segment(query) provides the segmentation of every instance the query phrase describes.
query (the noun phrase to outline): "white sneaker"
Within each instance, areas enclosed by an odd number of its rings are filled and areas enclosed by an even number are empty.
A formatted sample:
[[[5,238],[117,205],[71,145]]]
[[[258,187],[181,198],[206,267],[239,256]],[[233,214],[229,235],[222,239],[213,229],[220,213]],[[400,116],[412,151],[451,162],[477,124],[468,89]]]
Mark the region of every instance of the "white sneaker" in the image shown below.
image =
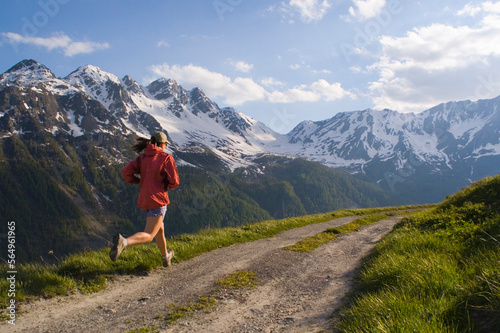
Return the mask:
[[[110,251],[109,256],[112,261],[116,261],[119,256],[126,246],[125,243],[125,238],[120,234],[118,234],[114,236],[113,241],[113,246]]]
[[[170,249],[171,250],[167,250],[167,254],[166,257],[162,257],[163,261],[163,267],[167,267],[171,266],[171,261],[174,256],[174,251]]]

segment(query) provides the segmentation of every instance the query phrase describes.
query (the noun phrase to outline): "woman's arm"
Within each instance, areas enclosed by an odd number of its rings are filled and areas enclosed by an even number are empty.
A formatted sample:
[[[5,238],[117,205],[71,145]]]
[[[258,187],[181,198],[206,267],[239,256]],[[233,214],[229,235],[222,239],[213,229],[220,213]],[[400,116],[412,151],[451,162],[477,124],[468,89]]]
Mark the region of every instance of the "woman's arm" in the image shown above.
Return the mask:
[[[173,189],[179,186],[179,178],[175,162],[172,156],[170,155],[169,155],[164,165],[164,173],[165,171],[167,177],[166,178],[167,182],[166,183],[166,189]]]
[[[141,175],[140,174],[140,158],[142,155],[126,165],[122,170],[122,175],[124,179],[127,183],[134,184],[139,184],[140,182],[140,178],[135,175],[137,174]]]

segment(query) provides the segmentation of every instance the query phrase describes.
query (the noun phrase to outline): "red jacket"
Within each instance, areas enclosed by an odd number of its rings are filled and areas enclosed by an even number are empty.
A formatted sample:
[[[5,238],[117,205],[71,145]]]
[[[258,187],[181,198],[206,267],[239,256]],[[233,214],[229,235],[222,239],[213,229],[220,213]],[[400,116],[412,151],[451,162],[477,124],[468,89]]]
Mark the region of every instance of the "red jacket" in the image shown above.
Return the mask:
[[[173,157],[165,152],[159,147],[149,144],[146,148],[144,153],[140,155],[133,161],[127,164],[122,170],[122,174],[126,182],[132,184],[140,184],[140,193],[138,199],[138,206],[142,209],[155,209],[169,204],[169,199],[167,189],[175,189],[179,184],[179,179],[175,163]]]

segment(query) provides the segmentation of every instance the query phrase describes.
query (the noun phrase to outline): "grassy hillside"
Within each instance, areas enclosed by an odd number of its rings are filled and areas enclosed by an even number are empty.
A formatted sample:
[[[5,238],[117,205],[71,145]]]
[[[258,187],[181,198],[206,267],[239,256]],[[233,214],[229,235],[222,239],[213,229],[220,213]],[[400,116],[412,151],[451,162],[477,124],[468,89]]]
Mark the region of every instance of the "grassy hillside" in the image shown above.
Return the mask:
[[[500,325],[500,175],[484,179],[447,198],[434,209],[405,218],[391,234],[378,244],[374,253],[367,261],[359,277],[358,292],[353,295],[353,300],[340,314],[341,321],[335,324],[340,332],[498,332]]]

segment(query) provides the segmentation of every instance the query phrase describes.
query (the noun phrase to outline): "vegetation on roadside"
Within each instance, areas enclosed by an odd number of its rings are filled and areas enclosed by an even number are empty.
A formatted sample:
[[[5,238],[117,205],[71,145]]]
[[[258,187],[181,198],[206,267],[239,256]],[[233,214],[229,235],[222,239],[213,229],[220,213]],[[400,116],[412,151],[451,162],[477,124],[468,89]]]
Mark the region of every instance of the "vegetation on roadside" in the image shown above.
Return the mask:
[[[157,326],[153,326],[151,327],[145,327],[128,331],[126,332],[129,333],[144,333],[159,332],[158,328]]]
[[[418,213],[406,218],[386,237],[377,246],[372,256],[367,259],[359,276],[360,280],[349,304],[339,312],[338,320],[335,324],[337,331],[344,332],[495,332],[500,326],[500,175],[482,180],[449,197],[432,210]]]
[[[165,321],[169,324],[174,324],[177,320],[181,319],[203,310],[208,313],[217,306],[217,300],[212,297],[201,296],[198,300],[194,301],[190,301],[184,305],[180,305],[173,303],[167,306],[168,310],[168,314]]]
[[[105,288],[107,280],[121,274],[140,274],[162,266],[161,258],[155,244],[148,244],[127,248],[116,262],[109,261],[109,249],[105,248],[98,251],[87,251],[77,254],[70,255],[54,265],[42,264],[23,264],[17,265],[16,290],[15,298],[18,304],[28,298],[39,297],[50,297],[78,292],[91,293]],[[238,227],[232,227],[217,229],[206,229],[196,234],[187,234],[174,237],[168,240],[168,247],[174,249],[176,254],[174,261],[182,261],[217,248],[273,236],[280,232],[314,223],[318,223],[345,216],[374,214],[378,212],[414,209],[422,206],[393,207],[358,209],[346,209],[333,212],[276,220],[271,220]],[[6,308],[8,300],[9,283],[4,276],[0,281],[0,307]],[[7,266],[3,264],[0,268],[3,276],[8,270]]]
[[[293,245],[288,246],[284,247],[285,250],[289,250],[299,252],[310,252],[317,248],[323,244],[327,243],[337,238],[342,234],[350,233],[357,230],[362,226],[374,223],[386,218],[393,214],[389,213],[384,214],[377,214],[359,218],[351,222],[338,227],[329,228],[320,233],[310,237],[305,238]]]
[[[257,276],[255,272],[239,271],[240,272],[235,272],[224,278],[216,282],[217,286],[224,289],[240,289],[244,288],[249,289],[254,288],[258,284],[258,280]]]

